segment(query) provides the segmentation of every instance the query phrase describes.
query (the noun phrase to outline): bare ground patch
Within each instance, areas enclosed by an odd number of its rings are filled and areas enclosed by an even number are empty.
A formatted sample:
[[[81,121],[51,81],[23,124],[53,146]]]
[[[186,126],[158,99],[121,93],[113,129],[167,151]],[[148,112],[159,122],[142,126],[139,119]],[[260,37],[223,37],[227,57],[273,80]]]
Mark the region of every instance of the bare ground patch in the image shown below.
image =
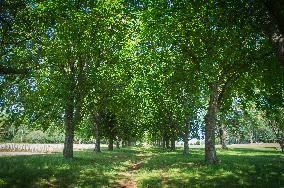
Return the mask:
[[[137,188],[137,182],[133,180],[132,175],[141,168],[143,164],[143,160],[145,159],[145,156],[140,155],[139,157],[138,155],[138,161],[137,161],[133,163],[128,167],[127,171],[123,172],[122,172],[118,174],[121,178],[117,183],[115,186],[115,187],[124,188]]]

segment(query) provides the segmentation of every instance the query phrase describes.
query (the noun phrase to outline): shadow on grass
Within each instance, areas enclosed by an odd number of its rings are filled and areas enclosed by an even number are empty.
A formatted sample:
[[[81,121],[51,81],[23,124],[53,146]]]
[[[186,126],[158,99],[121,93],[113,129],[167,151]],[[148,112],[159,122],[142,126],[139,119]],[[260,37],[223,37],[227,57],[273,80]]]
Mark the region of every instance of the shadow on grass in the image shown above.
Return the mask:
[[[105,151],[102,153],[95,153],[89,150],[90,151],[85,151],[75,152],[74,159],[67,160],[63,159],[62,154],[35,155],[33,156],[12,156],[0,157],[0,187],[94,187],[111,186],[117,178],[115,172],[128,167],[127,161],[132,160],[136,160],[135,151],[127,153],[125,150],[116,150],[111,152]]]
[[[280,187],[284,185],[284,157],[280,152],[272,151],[249,149],[240,149],[218,150],[218,156],[221,161],[219,165],[211,166],[204,164],[204,149],[191,149],[190,155],[184,156],[181,150],[171,152],[155,148],[124,148],[119,150],[115,150],[111,152],[107,151],[100,153],[95,153],[90,150],[75,152],[75,158],[71,160],[64,160],[61,154],[57,154],[26,156],[0,157],[0,187],[115,187],[119,178],[119,173],[127,171],[131,163],[142,162],[141,168],[134,172],[133,178],[137,180],[140,187],[166,187],[271,187]],[[140,156],[144,156],[142,161]]]
[[[142,167],[142,169],[146,175],[145,177],[140,179],[140,183],[141,187],[161,187],[162,183],[162,179],[159,175],[162,171],[166,180],[165,184],[169,187],[280,187],[284,185],[284,158],[279,152],[258,150],[254,149],[231,149],[228,151],[218,151],[221,162],[217,165],[213,166],[209,166],[204,163],[204,151],[199,149],[193,149],[190,156],[182,156],[181,151],[173,152],[160,152],[160,154],[152,157],[147,160]]]

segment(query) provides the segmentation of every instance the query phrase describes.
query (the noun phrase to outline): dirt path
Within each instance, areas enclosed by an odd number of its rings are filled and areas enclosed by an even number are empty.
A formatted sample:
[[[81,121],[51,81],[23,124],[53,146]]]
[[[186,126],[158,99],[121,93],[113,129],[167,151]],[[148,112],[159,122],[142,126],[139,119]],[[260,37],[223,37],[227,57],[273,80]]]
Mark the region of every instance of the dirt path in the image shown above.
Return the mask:
[[[166,188],[166,177],[164,173],[162,172],[161,171],[160,175],[162,178],[162,188]]]
[[[127,171],[119,173],[119,176],[123,177],[118,181],[116,186],[114,187],[123,188],[137,188],[137,182],[135,182],[132,178],[133,173],[141,168],[143,164],[142,165],[144,158],[145,160],[145,156],[141,155],[138,155],[138,161],[135,161],[137,162],[131,164],[127,170]]]

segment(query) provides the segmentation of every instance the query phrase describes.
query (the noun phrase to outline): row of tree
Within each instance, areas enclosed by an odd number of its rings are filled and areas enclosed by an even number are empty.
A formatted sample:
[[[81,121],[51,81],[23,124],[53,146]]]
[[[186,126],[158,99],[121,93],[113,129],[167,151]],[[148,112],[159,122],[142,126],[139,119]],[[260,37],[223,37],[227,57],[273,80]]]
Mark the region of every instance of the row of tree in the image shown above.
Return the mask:
[[[113,148],[114,140],[132,141],[142,139],[145,132],[162,145],[174,149],[176,140],[184,139],[184,154],[189,153],[188,142],[189,135],[196,134],[196,125],[204,124],[205,140],[205,161],[213,165],[217,160],[215,145],[215,134],[219,129],[221,141],[225,139],[225,128],[229,121],[237,121],[239,112],[243,116],[251,105],[262,112],[261,116],[277,133],[278,142],[283,144],[284,55],[283,38],[284,31],[283,27],[284,19],[282,2],[267,0],[263,2],[245,1],[220,1],[152,0],[130,1],[115,0],[111,1],[84,0],[52,1],[23,0],[17,1],[7,0],[1,2],[1,63],[0,67],[1,97],[1,109],[5,125],[10,125],[23,120],[30,126],[46,128],[52,123],[61,127],[64,123],[65,133],[64,158],[73,157],[74,131],[86,130],[89,125],[94,126],[96,139],[96,150],[99,151],[101,134],[109,137],[109,149]]]

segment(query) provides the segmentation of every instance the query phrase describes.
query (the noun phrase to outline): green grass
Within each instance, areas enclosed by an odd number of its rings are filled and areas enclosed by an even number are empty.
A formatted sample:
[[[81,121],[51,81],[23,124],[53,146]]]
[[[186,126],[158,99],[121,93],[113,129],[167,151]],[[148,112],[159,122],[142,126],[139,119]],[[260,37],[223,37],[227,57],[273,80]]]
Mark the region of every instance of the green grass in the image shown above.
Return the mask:
[[[126,178],[137,182],[138,187],[161,187],[165,185],[168,187],[270,187],[284,187],[284,155],[277,151],[270,149],[231,149],[227,151],[218,150],[218,156],[221,161],[219,165],[209,166],[204,163],[204,151],[201,149],[192,149],[189,156],[182,155],[182,151],[169,152],[154,148],[132,148],[130,149],[117,149],[112,152],[104,151],[101,153],[95,153],[89,150],[75,152],[75,158],[71,160],[64,160],[61,154],[54,154],[27,156],[0,157],[0,187],[117,187],[120,179]],[[141,164],[140,168],[131,172],[129,177],[124,177],[123,172],[128,172],[132,164],[140,162]],[[139,156],[144,156],[144,160],[140,161]]]
[[[127,169],[131,162],[138,158],[135,156],[136,150],[118,150],[111,152],[105,151],[102,153],[95,153],[89,150],[90,151],[85,151],[75,152],[75,158],[70,160],[63,159],[62,154],[32,155],[34,156],[20,156],[0,157],[0,187],[75,187],[98,187],[111,186],[116,179],[116,173]]]

